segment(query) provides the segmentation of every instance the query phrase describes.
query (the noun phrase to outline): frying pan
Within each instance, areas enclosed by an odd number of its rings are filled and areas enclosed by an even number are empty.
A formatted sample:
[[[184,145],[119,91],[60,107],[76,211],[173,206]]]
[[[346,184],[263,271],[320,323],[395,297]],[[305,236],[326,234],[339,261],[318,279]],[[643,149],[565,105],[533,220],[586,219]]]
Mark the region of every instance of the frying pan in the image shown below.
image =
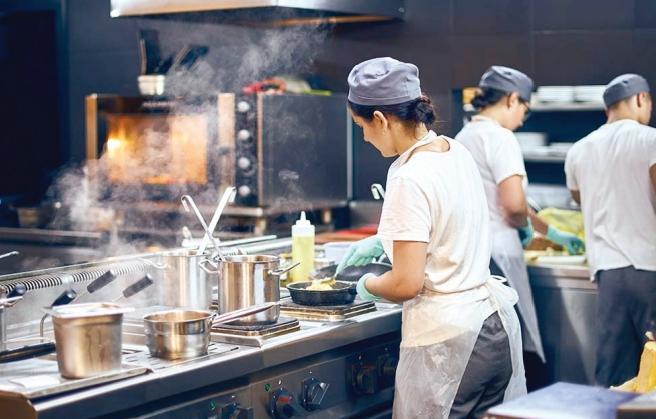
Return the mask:
[[[307,282],[296,282],[288,284],[287,287],[293,302],[297,304],[313,306],[340,305],[349,304],[353,302],[357,293],[356,284],[352,282],[348,282],[336,281],[332,286],[333,290],[307,290],[306,288],[312,285],[313,282],[309,281]]]

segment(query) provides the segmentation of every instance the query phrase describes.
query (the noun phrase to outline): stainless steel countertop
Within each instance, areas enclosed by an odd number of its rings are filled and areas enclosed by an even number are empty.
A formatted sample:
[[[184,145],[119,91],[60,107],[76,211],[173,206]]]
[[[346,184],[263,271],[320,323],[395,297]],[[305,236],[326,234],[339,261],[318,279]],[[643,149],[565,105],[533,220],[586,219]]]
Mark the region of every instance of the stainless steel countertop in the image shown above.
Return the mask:
[[[587,265],[563,265],[539,263],[528,263],[527,267],[530,281],[532,286],[537,286],[559,288],[568,288],[592,290],[596,290],[596,283],[590,281],[590,273]]]
[[[562,265],[538,263],[527,263],[529,274],[558,276],[572,278],[578,278],[588,280],[590,276],[588,265]]]
[[[378,336],[401,331],[401,306],[390,304],[377,304],[378,311],[366,314],[342,322],[326,323],[301,321],[301,331],[271,338],[260,348],[240,346],[235,350],[215,356],[162,369],[143,375],[60,396],[31,400],[16,398],[0,398],[0,412],[34,411],[41,418],[75,417],[80,418],[103,415],[200,388],[238,378],[251,373]]]

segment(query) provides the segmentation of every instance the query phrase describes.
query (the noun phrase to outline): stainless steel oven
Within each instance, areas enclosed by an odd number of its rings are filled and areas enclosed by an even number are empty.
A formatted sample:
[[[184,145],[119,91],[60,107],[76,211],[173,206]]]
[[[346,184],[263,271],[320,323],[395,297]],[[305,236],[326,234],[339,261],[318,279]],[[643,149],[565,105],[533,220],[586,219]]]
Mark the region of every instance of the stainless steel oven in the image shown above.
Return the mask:
[[[281,95],[219,93],[205,97],[181,98],[155,97],[126,97],[111,95],[91,95],[86,98],[86,157],[90,161],[104,196],[128,200],[168,201],[177,199],[182,193],[197,193],[201,202],[213,203],[226,186],[237,186],[237,205],[267,207],[291,203],[327,207],[344,205],[349,196],[350,123],[344,94],[326,96],[285,94]]]

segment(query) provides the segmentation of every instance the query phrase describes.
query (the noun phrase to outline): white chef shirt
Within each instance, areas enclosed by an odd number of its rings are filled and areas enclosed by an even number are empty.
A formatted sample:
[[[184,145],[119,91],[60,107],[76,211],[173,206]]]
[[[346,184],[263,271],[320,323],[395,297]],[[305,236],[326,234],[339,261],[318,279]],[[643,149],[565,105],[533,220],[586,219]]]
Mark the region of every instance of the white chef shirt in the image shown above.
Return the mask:
[[[498,186],[501,182],[513,175],[518,175],[523,177],[524,190],[528,183],[523,157],[519,144],[513,132],[503,127],[496,120],[483,116],[477,115],[456,135],[455,139],[462,143],[470,152],[481,174],[488,206],[491,222],[491,229],[493,233],[498,232],[512,231],[516,230],[505,221],[505,212],[499,201]]]
[[[439,136],[431,131],[414,146],[399,156],[389,169],[385,197],[378,233],[387,254],[392,258],[392,241],[414,241],[427,243],[426,279],[424,287],[439,293],[453,293],[481,287],[473,292],[476,298],[486,298],[489,292],[482,286],[489,278],[490,243],[489,220],[482,182],[470,153],[460,143],[443,136],[450,146],[447,152],[421,151],[413,152],[415,148],[435,140]]]
[[[567,187],[571,190],[580,191],[582,212],[584,217],[587,257],[593,276],[596,271],[632,266],[637,269],[656,271],[656,196],[649,177],[649,168],[656,164],[656,129],[640,124],[636,121],[626,119],[603,125],[576,143],[568,152],[565,165]]]

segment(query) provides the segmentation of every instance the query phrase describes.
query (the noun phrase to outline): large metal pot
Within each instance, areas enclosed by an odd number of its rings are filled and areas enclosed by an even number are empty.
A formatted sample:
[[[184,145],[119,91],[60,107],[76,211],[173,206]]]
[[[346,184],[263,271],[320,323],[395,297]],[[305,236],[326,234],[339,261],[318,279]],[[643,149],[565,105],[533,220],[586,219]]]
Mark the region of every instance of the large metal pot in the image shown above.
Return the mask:
[[[61,375],[66,378],[76,379],[89,377],[121,368],[121,356],[122,336],[121,331],[123,314],[134,309],[111,303],[87,303],[55,307],[44,309],[53,319],[58,367]]]
[[[199,310],[183,310],[179,309],[152,313],[144,317],[144,331],[148,348],[151,355],[158,358],[173,359],[186,358],[207,355],[212,324],[228,322],[249,315],[267,310],[277,305],[277,303],[267,303],[228,313],[217,316],[209,311]]]
[[[268,302],[276,302],[280,300],[280,276],[299,265],[299,262],[280,268],[280,257],[268,255],[238,255],[236,256],[227,256],[221,261],[217,263],[206,259],[201,263],[202,268],[210,273],[219,273],[218,280],[218,297],[219,313],[224,313]],[[242,318],[236,323],[244,325],[269,324],[277,322],[280,312],[279,305],[258,314]],[[211,265],[219,269],[213,270],[207,266]]]
[[[215,282],[204,270],[199,268],[199,263],[206,258],[209,254],[196,255],[195,250],[178,250],[164,253],[159,257],[158,262],[161,274],[161,280],[157,282],[159,303],[166,306],[205,310],[209,310],[212,300],[212,286]]]

